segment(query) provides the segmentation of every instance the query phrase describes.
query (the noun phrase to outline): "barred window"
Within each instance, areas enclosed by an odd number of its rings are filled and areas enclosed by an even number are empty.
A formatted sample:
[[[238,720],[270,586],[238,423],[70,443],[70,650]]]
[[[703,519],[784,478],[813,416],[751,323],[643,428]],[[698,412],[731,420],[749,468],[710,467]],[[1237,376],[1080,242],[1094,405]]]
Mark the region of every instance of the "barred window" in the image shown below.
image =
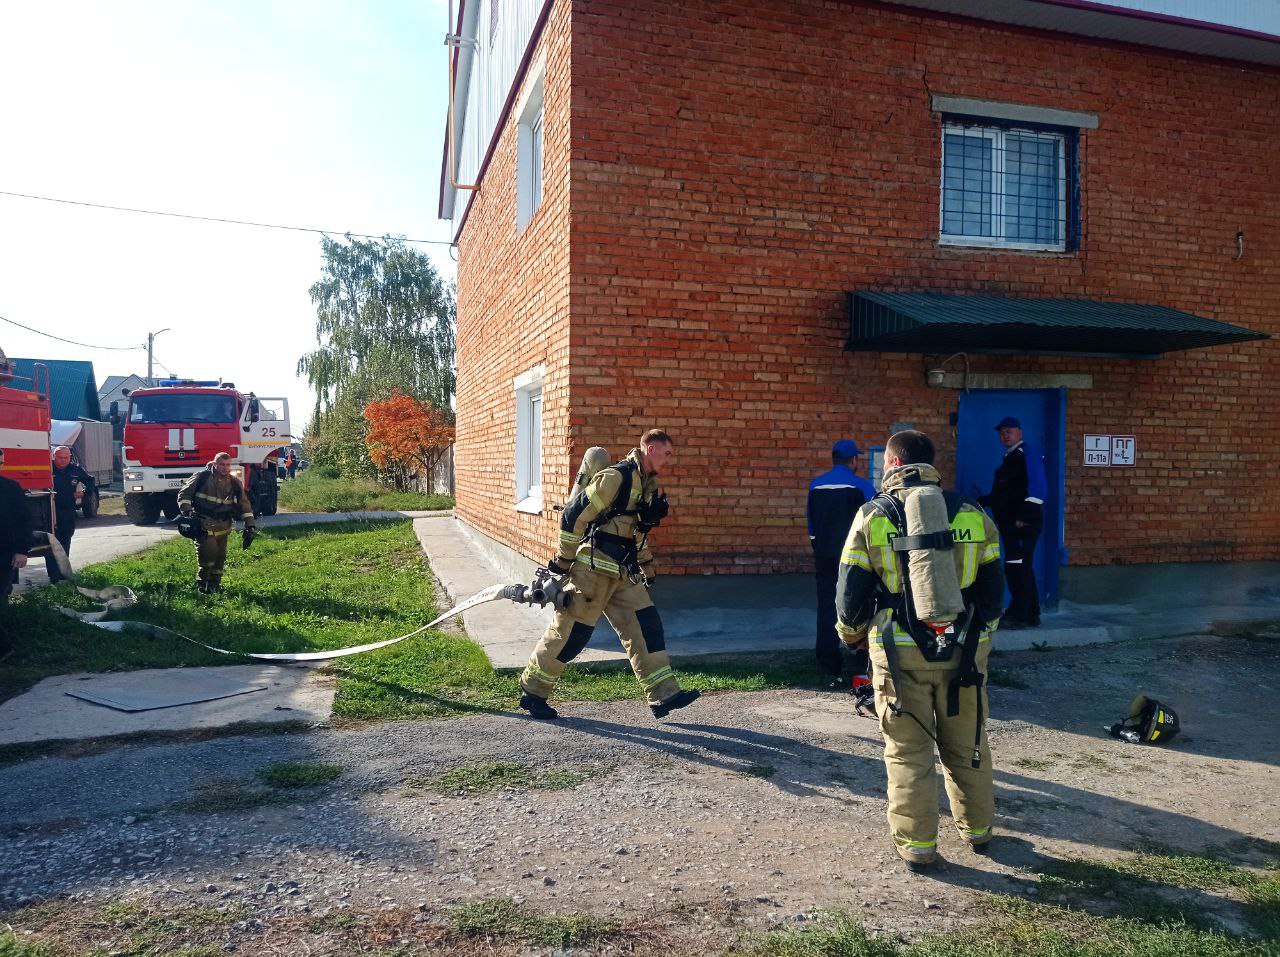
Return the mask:
[[[1073,132],[976,124],[948,121],[943,124],[940,236],[943,243],[1060,251],[1074,246],[1075,201],[1071,186],[1075,139]]]

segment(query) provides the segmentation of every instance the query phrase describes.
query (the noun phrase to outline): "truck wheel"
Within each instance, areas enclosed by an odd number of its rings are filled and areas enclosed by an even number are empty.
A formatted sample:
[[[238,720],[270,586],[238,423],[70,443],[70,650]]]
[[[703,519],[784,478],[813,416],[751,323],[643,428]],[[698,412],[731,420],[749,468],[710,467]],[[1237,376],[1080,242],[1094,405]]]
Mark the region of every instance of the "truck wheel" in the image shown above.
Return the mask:
[[[178,515],[180,510],[177,501],[176,495],[164,495],[161,500],[160,507],[166,520],[172,520]]]
[[[133,524],[141,526],[154,524],[160,516],[161,510],[160,504],[155,496],[149,493],[140,493],[136,494],[125,494],[124,499],[125,513]]]
[[[86,491],[82,498],[81,509],[83,514],[86,519],[92,519],[98,513],[99,507],[99,495],[97,491],[90,492]]]

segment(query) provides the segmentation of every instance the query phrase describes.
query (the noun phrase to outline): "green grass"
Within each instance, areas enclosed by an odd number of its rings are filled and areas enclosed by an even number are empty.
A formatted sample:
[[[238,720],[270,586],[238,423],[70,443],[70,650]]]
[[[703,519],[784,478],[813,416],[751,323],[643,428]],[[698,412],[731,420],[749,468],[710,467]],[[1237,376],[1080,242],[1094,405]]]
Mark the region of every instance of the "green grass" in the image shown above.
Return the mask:
[[[279,494],[279,504],[284,510],[298,512],[375,511],[380,510],[440,510],[453,508],[454,498],[448,495],[393,491],[371,480],[362,478],[335,477],[315,471],[307,471],[281,484]]]
[[[561,769],[539,770],[518,762],[484,761],[460,766],[430,777],[416,777],[410,780],[410,786],[424,787],[446,794],[480,794],[506,788],[521,790],[563,790],[575,787],[591,776],[606,773],[608,769],[586,769],[579,771]]]
[[[340,765],[322,762],[278,762],[256,770],[257,776],[268,785],[275,788],[290,789],[311,787],[331,782],[336,779],[344,772]]]
[[[408,520],[383,520],[265,529],[248,552],[232,544],[222,594],[201,597],[194,589],[195,553],[190,541],[176,537],[145,552],[85,569],[79,577],[88,588],[127,583],[141,600],[123,616],[157,624],[219,648],[258,652],[294,652],[348,647],[395,637],[420,627],[438,614],[429,569]],[[334,661],[327,670],[338,678],[333,712],[340,718],[359,720],[444,717],[515,708],[519,685],[514,672],[495,672],[479,645],[458,634],[432,630],[387,648]],[[90,607],[68,583],[18,596],[9,609],[10,630],[16,637],[17,650],[0,669],[0,701],[21,692],[44,677],[81,671],[108,672],[143,668],[244,664],[248,659],[221,655],[185,641],[103,632],[55,613],[52,604]],[[810,653],[734,656],[677,667],[684,686],[711,690],[752,691],[824,684]],[[559,700],[643,700],[631,671],[609,666],[587,665],[568,668],[556,692]]]
[[[580,946],[600,941],[618,932],[621,926],[618,922],[579,914],[562,914],[540,915],[524,909],[510,900],[499,898],[479,901],[463,905],[453,910],[449,916],[455,931],[466,935],[505,938],[515,937],[536,945],[562,948]]]

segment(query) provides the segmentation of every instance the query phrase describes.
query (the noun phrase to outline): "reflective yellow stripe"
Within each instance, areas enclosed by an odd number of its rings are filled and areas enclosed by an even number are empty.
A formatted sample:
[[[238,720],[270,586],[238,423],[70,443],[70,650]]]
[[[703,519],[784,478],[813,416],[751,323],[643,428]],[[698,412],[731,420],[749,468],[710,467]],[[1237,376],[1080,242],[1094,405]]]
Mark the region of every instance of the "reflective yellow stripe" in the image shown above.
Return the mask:
[[[599,571],[609,572],[616,575],[620,573],[620,566],[597,550],[588,550],[579,553],[576,557],[577,562]]]
[[[669,666],[664,666],[650,675],[639,680],[643,688],[648,690],[665,680],[673,676],[673,669]]]
[[[962,832],[966,837],[974,837],[972,838],[983,837],[991,833],[991,827],[984,827],[986,828],[974,829],[967,829]]]
[[[967,588],[975,581],[977,569],[978,545],[965,544],[961,546],[963,553],[962,569],[959,584],[962,589]]]
[[[549,684],[556,684],[559,678],[549,674],[541,670],[537,665],[537,661],[536,656],[530,659],[525,672],[531,677],[537,678]]]
[[[593,483],[588,490],[588,498],[598,511],[603,513],[608,507],[611,501],[606,501],[598,495],[599,490],[599,486]]]
[[[224,496],[220,497],[211,495],[203,492],[195,493],[195,498],[203,499],[216,504],[226,505],[233,504],[237,501],[238,495]]]
[[[917,849],[927,849],[936,848],[937,844],[936,838],[928,841],[914,841],[895,839],[896,846]]]
[[[986,564],[1000,558],[1000,548],[998,542],[992,542],[983,550],[980,564]]]
[[[841,563],[847,565],[860,567],[868,571],[872,571],[870,559],[866,552],[862,549],[848,548],[843,553],[841,557]]]
[[[895,626],[894,631],[894,639],[893,643],[896,645],[915,645],[915,641],[907,634]],[[874,629],[869,632],[868,637],[871,642],[880,645],[884,644],[882,632]],[[988,642],[992,639],[990,630],[984,630],[979,637],[979,643]]]

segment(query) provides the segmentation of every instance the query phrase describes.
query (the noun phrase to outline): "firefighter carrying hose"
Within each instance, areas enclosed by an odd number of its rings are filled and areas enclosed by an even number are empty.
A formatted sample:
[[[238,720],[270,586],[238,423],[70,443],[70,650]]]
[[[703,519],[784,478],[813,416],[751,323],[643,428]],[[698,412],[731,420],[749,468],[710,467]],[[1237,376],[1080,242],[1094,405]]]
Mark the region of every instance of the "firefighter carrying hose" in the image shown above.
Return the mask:
[[[939,818],[934,750],[941,758],[952,815],[961,837],[971,849],[982,854],[991,838],[994,813],[993,775],[984,722],[987,707],[985,677],[991,639],[1001,615],[1003,588],[999,538],[995,525],[976,503],[941,489],[931,440],[922,432],[904,431],[891,436],[885,448],[882,493],[858,510],[841,556],[837,596],[837,629],[843,641],[853,649],[868,647],[873,667],[876,712],[884,735],[888,790],[888,822],[895,849],[913,871],[936,861]]]
[[[256,532],[256,524],[251,505],[240,480],[231,474],[231,455],[220,451],[205,469],[191,477],[178,493],[177,500],[184,522],[196,518],[190,537],[195,537],[198,561],[197,586],[202,594],[211,594],[220,590],[227,551],[228,539],[233,529],[235,518],[240,517],[244,522],[243,547],[247,548]]]
[[[547,702],[566,666],[583,651],[602,612],[619,636],[655,717],[664,718],[670,711],[687,706],[700,695],[697,690],[681,690],[669,661],[661,619],[648,591],[654,576],[654,559],[647,545],[647,535],[667,514],[667,498],[660,492],[657,476],[674,459],[674,444],[667,433],[653,428],[623,461],[599,471],[588,482],[584,473],[563,511],[558,552],[546,565],[550,573],[567,578],[568,605],[557,609],[554,620],[538,643],[520,679],[520,706],[536,719],[551,720],[559,715]]]

